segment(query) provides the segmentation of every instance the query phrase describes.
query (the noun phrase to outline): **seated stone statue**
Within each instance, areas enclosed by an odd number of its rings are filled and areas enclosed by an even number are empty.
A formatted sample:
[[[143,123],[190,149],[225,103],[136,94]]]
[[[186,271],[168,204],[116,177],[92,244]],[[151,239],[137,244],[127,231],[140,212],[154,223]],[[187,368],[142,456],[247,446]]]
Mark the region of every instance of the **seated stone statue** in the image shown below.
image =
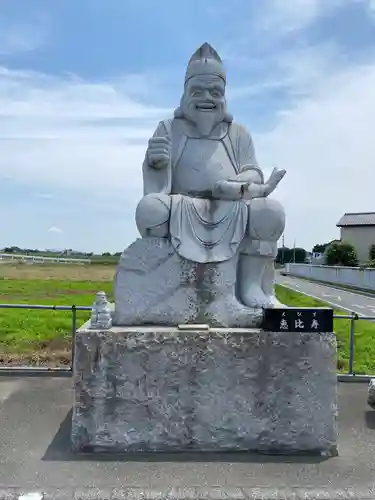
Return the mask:
[[[252,139],[244,127],[235,123],[227,110],[225,94],[227,75],[218,53],[206,42],[192,56],[187,67],[183,96],[173,118],[160,122],[148,146],[143,166],[144,197],[140,200],[136,212],[136,223],[143,240],[134,243],[123,254],[117,271],[115,292],[116,304],[115,323],[122,324],[170,323],[204,321],[223,326],[252,326],[259,323],[262,309],[274,305],[274,260],[277,253],[277,243],[285,228],[285,213],[279,202],[268,197],[286,172],[275,168],[267,182],[256,160]],[[144,308],[134,300],[144,302]]]

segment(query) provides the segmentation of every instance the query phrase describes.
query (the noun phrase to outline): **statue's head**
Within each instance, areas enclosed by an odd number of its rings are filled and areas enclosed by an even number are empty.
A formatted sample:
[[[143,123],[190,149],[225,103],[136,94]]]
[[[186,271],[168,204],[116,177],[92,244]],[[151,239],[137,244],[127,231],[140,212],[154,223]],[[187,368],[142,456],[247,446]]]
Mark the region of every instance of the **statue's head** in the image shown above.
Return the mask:
[[[106,304],[107,300],[106,293],[103,291],[99,291],[101,292],[97,292],[96,297],[96,304],[100,305],[105,304]]]
[[[184,92],[180,102],[180,106],[175,113],[175,117],[183,117],[194,123],[197,129],[202,136],[209,136],[216,125],[223,121],[231,122],[232,118],[227,112],[225,95],[226,79],[225,70],[221,59],[216,50],[207,43],[205,43],[194,53],[190,60],[186,71]]]

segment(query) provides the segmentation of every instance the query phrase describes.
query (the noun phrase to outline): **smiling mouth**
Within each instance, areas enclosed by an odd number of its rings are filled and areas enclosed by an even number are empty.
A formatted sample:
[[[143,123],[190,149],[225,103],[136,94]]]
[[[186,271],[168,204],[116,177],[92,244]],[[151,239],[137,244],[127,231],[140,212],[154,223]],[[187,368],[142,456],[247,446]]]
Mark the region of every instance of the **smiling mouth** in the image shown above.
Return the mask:
[[[213,103],[201,103],[196,105],[196,109],[203,111],[210,111],[216,108],[216,105]]]

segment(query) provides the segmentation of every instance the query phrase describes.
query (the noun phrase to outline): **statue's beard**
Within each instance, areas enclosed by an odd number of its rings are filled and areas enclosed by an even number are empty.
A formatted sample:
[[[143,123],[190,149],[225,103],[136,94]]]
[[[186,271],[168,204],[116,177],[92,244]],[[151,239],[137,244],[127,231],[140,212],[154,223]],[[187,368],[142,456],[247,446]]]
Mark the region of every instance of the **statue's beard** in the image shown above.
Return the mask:
[[[182,106],[182,111],[185,118],[192,122],[195,126],[199,134],[204,137],[208,137],[212,132],[216,126],[224,120],[225,114],[225,110],[222,108],[217,108],[213,110],[207,111],[201,111],[191,106]]]
[[[195,125],[200,135],[206,137],[210,135],[217,124],[221,122],[222,118],[221,113],[217,111],[201,112],[198,111],[196,116]]]

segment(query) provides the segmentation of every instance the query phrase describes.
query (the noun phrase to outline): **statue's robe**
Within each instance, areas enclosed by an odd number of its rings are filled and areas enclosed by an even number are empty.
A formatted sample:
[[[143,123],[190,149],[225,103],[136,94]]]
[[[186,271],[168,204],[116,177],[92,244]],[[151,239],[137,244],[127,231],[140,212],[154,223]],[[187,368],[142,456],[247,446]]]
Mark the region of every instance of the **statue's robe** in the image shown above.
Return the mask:
[[[169,231],[172,244],[179,255],[193,261],[201,263],[227,261],[235,255],[247,234],[248,218],[248,204],[240,196],[237,201],[214,199],[214,184],[219,181],[224,181],[246,170],[253,170],[258,182],[264,183],[263,174],[258,167],[250,134],[239,124],[222,122],[208,139],[194,135],[188,123],[182,117],[160,122],[153,137],[168,137],[172,145],[170,166],[159,169],[150,167],[146,156],[143,167],[144,194],[159,193],[170,195],[171,203]]]

